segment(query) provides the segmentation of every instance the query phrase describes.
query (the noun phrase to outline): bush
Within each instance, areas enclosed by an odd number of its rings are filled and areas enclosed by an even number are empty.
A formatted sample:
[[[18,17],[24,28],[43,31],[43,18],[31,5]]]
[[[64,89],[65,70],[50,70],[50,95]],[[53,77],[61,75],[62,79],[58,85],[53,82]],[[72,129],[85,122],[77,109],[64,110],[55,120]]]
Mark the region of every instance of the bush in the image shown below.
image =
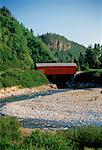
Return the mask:
[[[0,139],[1,150],[7,149],[7,148],[12,146],[18,142],[20,138],[20,129],[19,131],[20,125],[18,121],[16,121],[18,120],[12,117],[4,117],[0,118],[0,136],[1,134]]]
[[[7,70],[1,74],[0,83],[1,81],[1,86],[5,87],[9,87],[17,85],[24,87],[33,87],[43,84],[48,83],[48,81],[45,75],[43,74],[41,73],[43,72],[33,70],[29,70],[13,69],[9,69]]]
[[[102,77],[102,69],[98,69],[96,70],[92,70],[81,73],[75,76],[75,77],[74,81],[77,82],[90,82],[100,84],[102,84],[102,79],[101,81]]]
[[[80,142],[82,146],[93,147],[97,148],[102,147],[102,127],[96,127],[92,126],[94,127],[88,127],[80,128],[75,131],[76,133],[76,137],[77,141],[79,141]]]
[[[3,88],[3,86],[1,82],[0,83],[0,88]]]
[[[31,136],[26,138],[24,142],[26,147],[24,148],[26,149],[32,145],[32,147],[34,147],[38,149],[38,148],[41,149],[41,148],[45,150],[68,150],[67,143],[61,135],[59,135],[51,133],[38,131],[34,131]]]
[[[20,85],[19,81],[16,79],[12,77],[7,75],[7,76],[1,78],[2,86],[3,87],[12,87],[13,86]]]
[[[88,127],[81,127],[73,129],[69,129],[67,132],[65,131],[62,133],[65,138],[65,139],[69,139],[74,142],[76,143],[74,144],[78,146],[82,149],[84,149],[84,147],[91,147],[98,148],[102,148],[102,127],[90,126]]]

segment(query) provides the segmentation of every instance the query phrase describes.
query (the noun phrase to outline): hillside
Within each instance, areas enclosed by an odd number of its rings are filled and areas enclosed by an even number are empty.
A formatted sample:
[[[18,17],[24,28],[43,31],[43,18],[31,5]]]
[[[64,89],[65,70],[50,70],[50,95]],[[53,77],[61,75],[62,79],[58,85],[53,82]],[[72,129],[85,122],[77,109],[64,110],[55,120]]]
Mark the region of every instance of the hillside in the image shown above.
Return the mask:
[[[14,18],[11,13],[7,8],[3,7],[4,8],[0,8],[0,70],[4,70],[7,68],[20,68],[24,69],[29,68],[34,68],[34,63],[39,62],[50,62],[54,60],[54,56],[53,55],[49,49],[38,37],[34,36],[32,29],[31,31],[30,31],[23,26],[23,24],[18,22],[17,19]]]
[[[69,40],[63,36],[57,35],[59,34],[52,33],[49,33],[45,34],[40,36],[40,37],[44,43],[48,45],[48,46],[57,58],[57,61],[60,62],[72,62],[76,60],[77,62],[78,60],[81,52],[82,55],[85,55],[86,49],[84,46]]]
[[[32,69],[36,68],[35,67],[35,63],[38,62],[76,62],[79,67],[80,68],[84,70],[88,68],[102,68],[102,46],[98,44],[95,44],[94,48],[90,47],[86,49],[84,46],[69,40],[63,36],[58,35],[54,33],[49,33],[39,36],[35,36],[32,29],[30,30],[24,27],[24,25],[17,20],[11,13],[7,8],[3,7],[4,8],[0,8],[0,71],[2,71],[11,68]]]

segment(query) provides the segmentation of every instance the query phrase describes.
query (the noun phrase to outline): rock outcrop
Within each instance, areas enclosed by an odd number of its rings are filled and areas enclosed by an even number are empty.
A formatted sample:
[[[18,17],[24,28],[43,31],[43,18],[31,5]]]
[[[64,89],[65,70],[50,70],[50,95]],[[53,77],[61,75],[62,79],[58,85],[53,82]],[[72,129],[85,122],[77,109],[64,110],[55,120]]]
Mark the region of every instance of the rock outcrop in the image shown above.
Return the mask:
[[[50,33],[48,33],[40,36],[43,42],[47,44],[50,49],[55,50],[59,50],[60,51],[61,50],[66,51],[70,49],[71,49],[71,42],[67,40],[64,36],[61,36],[56,34]]]

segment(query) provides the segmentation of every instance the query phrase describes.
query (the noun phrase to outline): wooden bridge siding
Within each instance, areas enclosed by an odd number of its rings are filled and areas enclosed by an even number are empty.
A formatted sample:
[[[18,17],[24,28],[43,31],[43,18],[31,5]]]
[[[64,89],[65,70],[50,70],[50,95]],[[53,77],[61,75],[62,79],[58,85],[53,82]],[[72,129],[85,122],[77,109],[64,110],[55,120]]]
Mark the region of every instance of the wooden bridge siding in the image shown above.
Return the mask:
[[[76,66],[53,66],[55,67],[52,66],[50,67],[38,67],[37,69],[42,71],[44,74],[49,75],[60,75],[67,74],[71,75],[76,74]]]

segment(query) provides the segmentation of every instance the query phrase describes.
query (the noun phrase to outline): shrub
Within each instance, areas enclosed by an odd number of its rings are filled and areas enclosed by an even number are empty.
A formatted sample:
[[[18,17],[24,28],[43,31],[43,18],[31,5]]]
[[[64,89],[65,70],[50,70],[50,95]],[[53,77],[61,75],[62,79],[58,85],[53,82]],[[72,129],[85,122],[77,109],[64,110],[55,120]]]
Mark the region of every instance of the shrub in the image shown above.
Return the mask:
[[[20,85],[19,81],[16,79],[10,76],[6,76],[1,78],[2,86],[3,87],[12,87],[13,86]]]
[[[0,88],[3,88],[2,82],[0,82]]]
[[[7,149],[9,147],[14,145],[14,143],[18,143],[17,142],[20,138],[20,133],[19,129],[20,125],[18,121],[16,121],[18,120],[12,117],[1,117],[0,120],[0,136],[1,134],[0,139],[1,150]]]
[[[34,132],[33,132],[31,136],[26,138],[24,142],[26,146],[25,148],[27,149],[28,147],[32,145],[32,147],[38,148],[41,149],[41,148],[45,150],[68,150],[68,148],[67,143],[61,135],[54,134],[46,132],[36,131]]]
[[[43,72],[33,70],[29,70],[13,69],[9,69],[7,70],[3,73],[1,75],[0,81],[2,86],[5,87],[9,87],[17,85],[24,87],[33,87],[43,84],[48,83],[48,81],[45,75],[43,74],[41,73]]]
[[[98,70],[94,70],[86,71],[75,76],[74,81],[77,82],[91,82],[99,84],[102,84],[102,79],[101,81],[102,77],[102,69],[96,69]]]
[[[63,134],[65,137],[66,138],[71,140],[82,149],[85,147],[91,147],[98,148],[102,148],[102,127],[90,126],[88,127],[81,127],[73,129],[68,130],[66,134],[66,130],[64,134],[63,132]]]

